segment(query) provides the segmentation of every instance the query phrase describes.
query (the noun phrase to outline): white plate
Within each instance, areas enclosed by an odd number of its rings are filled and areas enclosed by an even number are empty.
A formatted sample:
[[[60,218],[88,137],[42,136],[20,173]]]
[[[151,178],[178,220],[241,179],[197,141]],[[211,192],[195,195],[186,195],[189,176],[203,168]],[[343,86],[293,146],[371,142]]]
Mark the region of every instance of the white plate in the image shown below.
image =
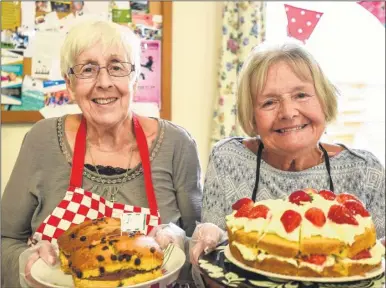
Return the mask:
[[[180,270],[184,264],[186,259],[185,253],[180,248],[170,245],[170,252],[165,253],[164,258],[163,269],[165,272],[163,276],[159,278],[149,281],[134,285],[128,286],[126,287],[135,288],[147,288],[151,285],[159,283],[161,287],[172,283],[177,280]],[[51,288],[64,288],[75,287],[71,275],[66,274],[61,270],[59,265],[52,267],[48,265],[41,259],[40,259],[34,263],[31,269],[31,276],[39,283]]]
[[[359,281],[367,279],[373,278],[381,274],[385,271],[385,261],[383,258],[381,267],[373,270],[367,273],[363,276],[336,277],[326,278],[328,277],[306,277],[285,275],[269,272],[253,268],[246,265],[242,263],[235,259],[231,253],[228,244],[224,250],[224,254],[227,259],[235,265],[242,269],[269,277],[277,278],[281,279],[298,281],[313,282],[322,282],[326,283],[328,282],[332,283],[343,282]]]

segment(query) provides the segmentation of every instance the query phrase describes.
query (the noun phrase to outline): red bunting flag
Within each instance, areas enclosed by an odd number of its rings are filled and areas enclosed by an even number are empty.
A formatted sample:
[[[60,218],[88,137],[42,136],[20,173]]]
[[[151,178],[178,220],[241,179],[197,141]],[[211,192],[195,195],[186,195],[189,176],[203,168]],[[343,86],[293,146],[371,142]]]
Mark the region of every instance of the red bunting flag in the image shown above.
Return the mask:
[[[379,1],[381,2],[375,1],[359,1],[358,4],[362,6],[370,12],[384,25],[385,25],[385,1]]]
[[[288,32],[288,36],[295,38],[305,43],[309,38],[317,24],[323,14],[322,12],[319,12],[305,9],[296,7],[290,5],[284,4],[287,16],[288,23],[287,28]]]

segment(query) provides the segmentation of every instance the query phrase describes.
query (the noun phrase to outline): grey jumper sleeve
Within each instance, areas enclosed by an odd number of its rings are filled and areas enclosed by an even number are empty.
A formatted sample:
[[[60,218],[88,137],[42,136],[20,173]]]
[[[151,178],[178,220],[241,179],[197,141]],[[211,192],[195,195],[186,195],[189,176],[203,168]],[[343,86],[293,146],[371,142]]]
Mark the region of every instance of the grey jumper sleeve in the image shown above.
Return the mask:
[[[28,238],[31,234],[31,220],[34,212],[38,204],[36,197],[30,189],[30,184],[34,169],[34,144],[28,132],[22,144],[21,149],[10,178],[3,195],[1,203],[1,210],[2,218],[1,226],[2,230],[1,237],[2,239],[1,244],[2,254],[1,258],[2,266],[2,287],[19,287],[19,269],[18,260],[19,256],[24,250],[28,248],[27,242]]]

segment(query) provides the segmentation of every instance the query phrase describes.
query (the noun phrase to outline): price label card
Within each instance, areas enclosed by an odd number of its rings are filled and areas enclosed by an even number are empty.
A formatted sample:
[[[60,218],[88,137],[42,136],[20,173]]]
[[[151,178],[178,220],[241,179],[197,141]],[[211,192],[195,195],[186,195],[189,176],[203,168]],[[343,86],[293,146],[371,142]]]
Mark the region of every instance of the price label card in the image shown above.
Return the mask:
[[[146,233],[146,215],[142,213],[126,213],[121,215],[121,231],[124,232],[134,232],[138,231],[144,233]]]

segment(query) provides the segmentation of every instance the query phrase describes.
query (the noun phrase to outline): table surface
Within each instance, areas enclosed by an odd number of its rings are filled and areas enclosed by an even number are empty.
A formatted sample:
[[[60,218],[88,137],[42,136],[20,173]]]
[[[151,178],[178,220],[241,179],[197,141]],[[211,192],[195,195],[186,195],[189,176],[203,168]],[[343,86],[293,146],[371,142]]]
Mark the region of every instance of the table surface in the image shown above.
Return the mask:
[[[369,287],[380,288],[385,287],[385,272],[374,278],[358,281],[349,282],[331,283],[301,282],[268,277],[255,273],[243,270],[230,262],[224,255],[224,250],[225,246],[220,246],[210,254],[201,256],[199,262],[199,266],[202,273],[219,284],[226,287],[251,288],[263,287],[290,288],[341,288],[346,287],[365,288]],[[222,244],[227,246],[227,243]]]

